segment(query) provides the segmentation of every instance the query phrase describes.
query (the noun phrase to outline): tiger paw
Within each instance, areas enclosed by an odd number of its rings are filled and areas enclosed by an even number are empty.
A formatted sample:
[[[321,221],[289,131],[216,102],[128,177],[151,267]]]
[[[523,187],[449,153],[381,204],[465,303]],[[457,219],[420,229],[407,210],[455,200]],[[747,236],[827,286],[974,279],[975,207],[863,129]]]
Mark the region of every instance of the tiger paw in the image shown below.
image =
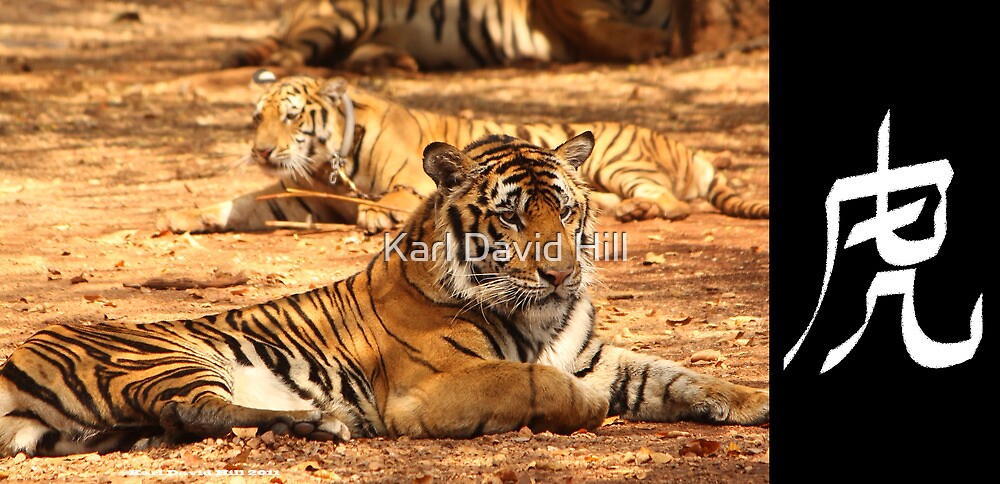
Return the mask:
[[[259,429],[263,431],[269,430],[279,435],[291,434],[312,440],[325,441],[345,441],[350,440],[351,436],[349,428],[343,422],[331,417],[325,417],[318,420],[288,421],[280,421],[275,423],[268,429]]]
[[[419,66],[415,58],[405,51],[391,47],[374,44],[365,44],[358,47],[344,62],[344,67],[348,70],[355,72],[368,73],[380,72],[389,69],[397,69],[409,72],[415,72],[419,70]]]
[[[387,194],[378,201],[381,206],[397,209],[393,210],[371,206],[362,206],[359,210],[357,222],[357,226],[369,234],[373,234],[389,230],[404,222],[412,211],[421,203],[422,198],[410,190],[400,189]]]
[[[702,421],[722,424],[757,425],[769,422],[769,392],[767,391],[721,381],[706,386],[704,398],[691,405],[691,418]]]
[[[229,212],[224,207],[214,206],[203,209],[192,209],[168,211],[158,218],[156,226],[159,231],[168,231],[176,233],[190,232],[194,233],[205,232],[217,232],[225,230]]]
[[[678,220],[686,218],[691,212],[691,208],[687,203],[676,200],[656,200],[648,198],[636,197],[625,199],[615,208],[615,218],[620,221],[625,222],[636,220],[646,220],[658,218],[665,218],[671,220]]]
[[[266,58],[265,65],[288,68],[300,67],[306,64],[305,56],[300,52],[293,49],[281,48]]]
[[[390,230],[395,227],[396,224],[388,211],[376,208],[360,208],[357,220],[357,227],[369,235],[375,234]]]
[[[633,62],[644,62],[652,58],[658,57],[667,54],[669,50],[670,40],[670,35],[663,30],[659,29],[638,29],[638,31],[627,37],[634,37],[635,40],[628,42],[621,42],[625,47],[628,59]],[[637,30],[633,24],[626,27],[632,30]]]

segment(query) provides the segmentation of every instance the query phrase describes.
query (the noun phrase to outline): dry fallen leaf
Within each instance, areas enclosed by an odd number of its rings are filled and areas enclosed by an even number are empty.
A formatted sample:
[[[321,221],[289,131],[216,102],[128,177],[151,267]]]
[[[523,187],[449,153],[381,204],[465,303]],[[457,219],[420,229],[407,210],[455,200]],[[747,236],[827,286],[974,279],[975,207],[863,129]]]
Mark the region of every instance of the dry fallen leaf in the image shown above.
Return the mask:
[[[690,433],[685,431],[671,430],[672,431],[661,432],[657,432],[656,436],[660,438],[669,438],[686,437],[691,435]]]
[[[292,467],[293,470],[305,471],[310,472],[314,472],[322,468],[319,462],[315,460],[309,460],[307,461],[300,462]]]
[[[721,352],[717,350],[711,349],[696,351],[691,357],[691,363],[702,361],[713,362],[719,361],[723,358]]]
[[[666,322],[675,325],[679,325],[686,324],[692,321],[692,316],[685,316],[683,317],[675,317],[677,318],[670,317],[666,318]]]
[[[187,450],[182,452],[182,459],[185,464],[189,466],[193,467],[205,461],[191,452]]]
[[[661,464],[669,462],[673,460],[673,456],[671,454],[659,452],[654,452],[650,455],[653,462],[657,464]]]
[[[320,479],[334,479],[336,475],[330,471],[326,469],[318,469],[313,472],[313,476]]]
[[[652,459],[650,453],[651,455],[651,451],[647,448],[643,447],[635,454],[635,462],[638,464],[642,464],[648,462]]]
[[[240,469],[247,460],[252,449],[245,449],[235,456],[231,458],[226,461],[225,469],[230,470]]]
[[[759,321],[764,319],[758,316],[752,316],[748,315],[746,316],[739,316],[731,317],[726,320],[726,324],[734,326],[739,327],[751,322],[755,321]]]
[[[271,273],[266,275],[264,279],[267,284],[286,284],[285,280],[285,276],[275,273]]]
[[[533,461],[529,464],[528,468],[534,468],[542,470],[563,470],[568,466],[563,462],[555,460],[542,460],[540,461]]]
[[[644,257],[642,264],[645,265],[663,264],[665,261],[665,256],[661,254],[656,254],[652,252],[647,252]]]
[[[684,445],[679,452],[680,456],[693,456],[702,457],[716,452],[721,447],[721,443],[703,439],[697,439]]]
[[[190,232],[185,232],[181,237],[191,246],[196,249],[204,250],[206,248],[199,243],[191,236]]]
[[[611,417],[605,418],[601,425],[602,427],[606,426],[623,424],[626,422],[616,415]]]
[[[726,448],[726,452],[727,456],[733,456],[741,454],[742,452],[739,446],[734,441],[730,441]]]
[[[258,429],[255,427],[233,427],[232,430],[233,434],[240,438],[245,440],[254,437],[256,434]]]

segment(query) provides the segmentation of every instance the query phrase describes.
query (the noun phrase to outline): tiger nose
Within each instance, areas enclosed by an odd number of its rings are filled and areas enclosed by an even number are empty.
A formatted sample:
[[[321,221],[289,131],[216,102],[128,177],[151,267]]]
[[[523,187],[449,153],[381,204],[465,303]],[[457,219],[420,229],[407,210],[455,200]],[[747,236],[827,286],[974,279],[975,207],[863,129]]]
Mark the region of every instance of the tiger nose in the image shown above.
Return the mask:
[[[275,150],[272,148],[253,148],[254,153],[261,159],[265,161],[268,161],[270,154]]]
[[[561,285],[570,274],[574,271],[570,270],[561,271],[544,269],[539,268],[538,271],[540,277],[549,282],[552,286],[557,287]]]

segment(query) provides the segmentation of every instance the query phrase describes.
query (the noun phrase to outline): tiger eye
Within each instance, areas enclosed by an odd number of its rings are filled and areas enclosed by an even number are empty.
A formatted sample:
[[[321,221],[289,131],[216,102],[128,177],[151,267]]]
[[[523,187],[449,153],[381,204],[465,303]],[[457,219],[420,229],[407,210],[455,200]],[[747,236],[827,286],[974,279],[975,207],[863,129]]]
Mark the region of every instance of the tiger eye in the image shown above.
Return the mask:
[[[502,221],[511,225],[517,225],[519,221],[519,217],[517,216],[516,212],[512,211],[504,211],[499,214]]]

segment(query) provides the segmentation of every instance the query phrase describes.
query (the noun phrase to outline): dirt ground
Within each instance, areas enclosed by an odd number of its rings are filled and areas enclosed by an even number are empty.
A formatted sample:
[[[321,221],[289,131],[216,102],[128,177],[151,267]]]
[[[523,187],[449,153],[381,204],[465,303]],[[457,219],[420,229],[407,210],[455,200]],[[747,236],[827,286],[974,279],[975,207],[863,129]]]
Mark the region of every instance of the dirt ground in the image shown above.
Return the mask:
[[[157,233],[154,222],[161,211],[220,202],[268,183],[268,177],[253,168],[232,168],[248,147],[252,94],[247,86],[252,69],[218,71],[218,58],[243,39],[261,38],[273,25],[274,1],[215,0],[193,3],[162,0],[138,2],[43,0],[30,2],[0,0],[0,362],[24,339],[47,324],[187,318],[253,304],[323,285],[359,270],[383,242],[355,231],[246,233],[188,236]],[[595,432],[564,436],[518,432],[466,440],[359,439],[342,444],[323,444],[270,436],[213,440],[177,448],[63,458],[0,458],[0,480],[23,481],[56,479],[121,482],[210,479],[225,482],[300,482],[309,480],[526,482],[648,480],[698,482],[769,482],[769,428],[612,421]],[[349,76],[356,83],[415,107],[513,121],[616,121],[650,125],[696,147],[726,154],[733,164],[723,171],[748,199],[769,198],[769,51],[765,41],[747,48],[709,51],[681,60],[656,60],[638,65],[575,65],[462,72]],[[702,203],[702,211],[681,222],[655,221],[621,224],[602,216],[600,229],[628,233],[628,260],[599,263],[603,285],[598,291],[600,331],[617,344],[675,360],[709,374],[763,389],[769,386],[769,222],[740,220],[716,214]],[[206,279],[218,273],[246,275],[248,282],[228,288],[153,290],[130,287],[151,277]]]

